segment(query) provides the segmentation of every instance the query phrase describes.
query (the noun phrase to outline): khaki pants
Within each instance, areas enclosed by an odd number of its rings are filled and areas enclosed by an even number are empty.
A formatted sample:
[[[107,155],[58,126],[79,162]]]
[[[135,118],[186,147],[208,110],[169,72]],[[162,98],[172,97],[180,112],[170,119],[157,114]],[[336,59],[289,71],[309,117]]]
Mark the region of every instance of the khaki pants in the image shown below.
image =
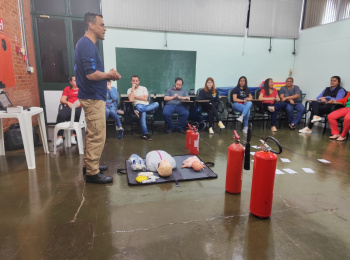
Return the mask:
[[[100,158],[105,144],[106,136],[106,130],[105,107],[105,101],[101,100],[87,99],[78,99],[83,108],[85,113],[87,127],[86,132],[85,150],[84,157],[84,162],[86,169],[86,175],[96,175],[99,171]]]

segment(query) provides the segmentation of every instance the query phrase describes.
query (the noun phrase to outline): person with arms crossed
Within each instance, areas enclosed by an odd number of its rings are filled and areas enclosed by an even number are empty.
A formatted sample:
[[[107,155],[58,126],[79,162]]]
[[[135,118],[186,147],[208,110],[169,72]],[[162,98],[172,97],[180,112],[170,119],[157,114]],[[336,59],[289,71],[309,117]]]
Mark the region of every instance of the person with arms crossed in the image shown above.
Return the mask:
[[[85,112],[87,128],[86,131],[86,144],[84,156],[84,162],[85,166],[82,172],[86,172],[86,183],[98,183],[103,184],[113,182],[113,178],[105,175],[100,171],[107,170],[106,166],[100,164],[100,158],[104,147],[106,136],[106,124],[105,107],[107,91],[107,80],[117,80],[122,77],[115,69],[111,69],[108,73],[104,72],[104,66],[97,48],[95,44],[99,40],[104,40],[106,30],[102,14],[86,13],[84,18],[85,34],[78,42],[75,49],[74,59],[75,63],[74,69],[77,83],[79,89],[78,98]]]
[[[150,104],[149,105],[148,98],[148,91],[146,87],[138,85],[140,84],[139,76],[135,75],[131,77],[131,81],[132,87],[128,89],[127,93],[129,101],[133,101],[135,115],[140,119],[140,124],[143,132],[142,139],[149,141],[153,140],[152,139],[148,132],[146,118],[146,112],[148,112],[156,109],[160,106],[158,102],[154,102]]]

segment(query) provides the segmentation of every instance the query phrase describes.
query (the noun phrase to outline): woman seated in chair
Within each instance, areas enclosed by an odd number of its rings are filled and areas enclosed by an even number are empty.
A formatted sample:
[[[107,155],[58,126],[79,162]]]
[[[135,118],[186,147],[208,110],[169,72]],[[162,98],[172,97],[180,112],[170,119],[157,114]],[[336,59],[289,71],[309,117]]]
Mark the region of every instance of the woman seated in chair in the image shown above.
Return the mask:
[[[233,95],[233,107],[235,111],[238,111],[243,113],[241,115],[237,120],[243,123],[243,133],[247,133],[248,131],[248,124],[250,113],[250,111],[252,104],[251,100],[253,99],[248,87],[247,78],[243,76],[239,78],[237,85],[232,91]]]
[[[111,86],[111,81],[107,81],[107,90],[106,111],[106,119],[110,116],[112,117],[116,124],[116,129],[118,132],[118,139],[119,139],[123,138],[123,134],[124,130],[120,121],[120,119],[117,112],[118,110],[117,104],[116,102],[118,99],[118,93],[116,88]]]
[[[262,101],[263,109],[267,111],[271,112],[271,131],[276,132],[277,132],[276,124],[278,111],[286,107],[286,103],[275,103],[276,101],[279,102],[280,100],[280,96],[279,98],[278,91],[274,88],[273,87],[273,79],[269,78],[265,80],[263,88],[260,92],[259,94],[259,98],[258,99]]]
[[[331,135],[329,138],[333,140],[341,141],[345,141],[350,128],[350,92],[348,92],[346,96],[344,98],[337,100],[331,100],[330,103],[335,103],[333,102],[342,103],[345,107],[334,111],[328,115],[328,121],[330,125],[331,129]],[[344,117],[343,128],[341,135],[339,131],[337,119],[341,118]]]
[[[56,124],[63,122],[70,121],[71,117],[71,109],[74,102],[78,100],[78,93],[79,89],[76,84],[75,76],[70,76],[69,81],[71,85],[64,88],[60,102],[63,106],[62,109],[59,110],[56,121]],[[63,130],[61,130],[57,133],[58,137],[56,142],[56,146],[62,145],[63,141]],[[80,104],[76,107],[75,112],[75,122],[79,122],[81,112],[81,108]],[[76,144],[75,131],[73,131],[71,138],[71,144]]]
[[[207,103],[203,103],[201,104],[202,110],[208,113],[209,129],[209,134],[214,134],[213,127],[214,117],[217,119],[219,128],[223,129],[225,127],[221,121],[221,117],[218,113],[218,108],[220,103],[219,100],[219,96],[217,91],[215,87],[214,79],[210,77],[206,79],[205,88],[201,90],[198,97],[198,100],[209,100],[209,102]]]

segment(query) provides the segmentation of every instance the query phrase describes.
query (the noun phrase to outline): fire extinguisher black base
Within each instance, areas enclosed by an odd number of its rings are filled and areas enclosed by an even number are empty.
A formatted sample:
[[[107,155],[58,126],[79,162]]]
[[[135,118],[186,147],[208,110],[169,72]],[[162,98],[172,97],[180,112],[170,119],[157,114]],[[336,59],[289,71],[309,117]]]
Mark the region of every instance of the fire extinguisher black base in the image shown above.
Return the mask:
[[[262,219],[267,219],[271,217],[269,216],[260,216],[255,214],[251,212],[250,213],[251,215],[257,218]]]

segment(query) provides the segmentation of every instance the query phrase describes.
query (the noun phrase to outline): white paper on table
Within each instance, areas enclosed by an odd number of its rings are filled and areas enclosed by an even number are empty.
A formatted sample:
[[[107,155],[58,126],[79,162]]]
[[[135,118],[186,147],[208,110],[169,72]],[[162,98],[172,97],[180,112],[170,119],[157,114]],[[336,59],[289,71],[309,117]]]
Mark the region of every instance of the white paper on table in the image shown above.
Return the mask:
[[[278,169],[277,168],[275,173],[278,174],[284,174],[284,172]]]
[[[288,168],[287,168],[282,170],[284,170],[284,171],[290,174],[293,174],[298,173],[293,170]]]
[[[250,152],[251,155],[254,156],[255,152]]]
[[[332,163],[324,159],[319,159],[317,160],[323,163]]]
[[[301,168],[307,173],[316,173],[310,168]]]
[[[287,158],[280,158],[282,162],[292,162]]]

